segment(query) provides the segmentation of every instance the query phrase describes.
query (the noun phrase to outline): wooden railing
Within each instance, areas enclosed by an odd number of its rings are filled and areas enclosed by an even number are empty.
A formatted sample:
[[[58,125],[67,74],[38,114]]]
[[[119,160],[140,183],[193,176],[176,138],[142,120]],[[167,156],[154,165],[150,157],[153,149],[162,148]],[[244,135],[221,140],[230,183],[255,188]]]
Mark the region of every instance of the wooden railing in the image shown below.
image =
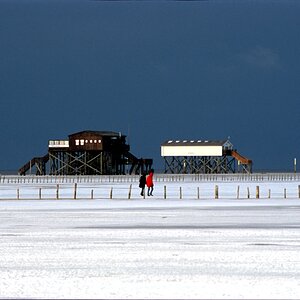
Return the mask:
[[[253,173],[251,174],[154,174],[154,180],[157,182],[248,182],[261,182],[300,181],[300,173]],[[124,183],[139,182],[139,175],[81,175],[75,176],[65,175],[53,176],[47,175],[43,176],[29,175],[25,176],[9,175],[0,175],[0,184],[23,184],[30,183],[28,184],[41,183],[45,184],[50,183]]]

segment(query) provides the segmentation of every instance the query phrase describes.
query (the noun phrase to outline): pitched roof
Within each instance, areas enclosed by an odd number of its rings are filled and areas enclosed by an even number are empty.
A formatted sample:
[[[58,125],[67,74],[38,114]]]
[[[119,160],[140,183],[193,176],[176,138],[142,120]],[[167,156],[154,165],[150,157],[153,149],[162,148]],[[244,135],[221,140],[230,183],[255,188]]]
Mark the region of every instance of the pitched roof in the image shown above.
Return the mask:
[[[77,132],[69,135],[69,137],[75,135],[91,134],[89,133],[95,134],[101,136],[110,136],[117,137],[121,136],[121,133],[120,132],[106,131],[97,131],[89,130],[85,130],[83,131]]]

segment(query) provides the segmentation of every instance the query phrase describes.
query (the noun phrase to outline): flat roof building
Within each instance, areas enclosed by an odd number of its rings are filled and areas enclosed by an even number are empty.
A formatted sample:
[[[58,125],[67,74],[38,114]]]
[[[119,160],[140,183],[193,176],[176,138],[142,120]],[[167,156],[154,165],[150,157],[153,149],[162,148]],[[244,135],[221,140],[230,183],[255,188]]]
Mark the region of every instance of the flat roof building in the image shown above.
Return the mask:
[[[210,140],[197,139],[193,140],[168,140],[161,144],[161,155],[165,161],[165,173],[233,173],[240,169],[244,172],[251,172],[252,168],[252,161],[240,155],[237,151],[233,149],[233,144],[228,140]]]

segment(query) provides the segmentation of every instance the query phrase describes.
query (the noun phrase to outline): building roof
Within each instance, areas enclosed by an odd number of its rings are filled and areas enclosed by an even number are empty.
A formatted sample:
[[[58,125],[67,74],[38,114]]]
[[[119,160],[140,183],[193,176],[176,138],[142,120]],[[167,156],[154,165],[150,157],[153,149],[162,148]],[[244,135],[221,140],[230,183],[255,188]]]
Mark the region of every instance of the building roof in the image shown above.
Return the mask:
[[[161,144],[163,145],[160,146],[222,146],[226,144],[226,143],[230,143],[231,146],[232,144],[228,141],[230,140],[168,140]]]
[[[85,130],[83,131],[77,132],[69,135],[69,137],[75,135],[77,135],[92,134],[90,133],[95,134],[101,136],[108,136],[117,137],[121,136],[121,133],[120,132],[106,131],[97,131],[89,130]]]

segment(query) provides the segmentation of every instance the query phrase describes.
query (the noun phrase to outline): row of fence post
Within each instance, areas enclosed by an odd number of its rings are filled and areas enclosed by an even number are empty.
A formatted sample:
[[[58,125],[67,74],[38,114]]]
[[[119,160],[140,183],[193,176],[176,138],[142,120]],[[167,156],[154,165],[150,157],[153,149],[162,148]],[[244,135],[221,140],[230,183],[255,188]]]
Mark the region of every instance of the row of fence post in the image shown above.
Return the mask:
[[[219,189],[217,184],[215,187],[215,199],[218,199],[219,197]],[[256,197],[254,198],[259,199],[260,197],[260,187],[258,186],[256,186]],[[288,189],[284,188],[283,193],[283,198],[286,199],[287,197],[287,190]],[[241,198],[240,197],[240,186],[238,186],[237,189],[237,199]],[[250,190],[248,186],[247,189],[247,198],[250,199]],[[268,189],[268,197],[270,200],[271,196],[271,189]],[[298,185],[298,198],[300,198],[300,185]],[[199,196],[198,197],[199,199]]]
[[[219,186],[215,184],[214,192],[214,196],[215,200],[220,198],[219,193]],[[257,199],[261,198],[260,187],[261,186],[256,186],[255,193],[255,198]],[[58,183],[56,186],[56,195],[55,197],[58,201],[58,199],[62,199],[60,196],[60,186]],[[77,199],[77,192],[78,190],[77,183],[74,184],[73,193],[73,199]],[[127,199],[131,199],[132,197],[132,184],[130,184],[128,192],[128,196]],[[163,198],[166,199],[168,195],[167,191],[167,187],[168,186],[164,185],[163,194]],[[183,199],[183,190],[181,186],[179,188],[179,199]],[[240,199],[240,186],[237,186],[236,199]],[[196,199],[200,199],[200,189],[201,188],[197,187]],[[39,188],[38,197],[38,199],[42,200],[42,188]],[[111,187],[110,190],[109,195],[109,199],[113,199],[113,187]],[[249,187],[247,187],[247,193],[246,198],[250,199],[251,198],[250,191]],[[285,187],[283,190],[283,198],[286,199],[287,197],[287,190]],[[90,199],[94,199],[94,191],[95,190],[91,189],[90,194]],[[19,200],[21,199],[20,194],[20,188],[18,188],[17,191],[17,199]],[[268,196],[267,198],[271,199],[271,189],[268,189]],[[300,200],[300,185],[298,185],[298,197]],[[145,199],[145,194],[144,192],[143,198]],[[173,196],[170,198],[174,198]],[[174,194],[173,192],[172,195]]]
[[[215,199],[219,199],[219,187],[217,184],[215,187],[214,193],[214,197]],[[260,198],[260,187],[258,186],[256,186],[256,194],[255,198],[258,199]],[[179,199],[181,199],[183,198],[182,187],[179,187]],[[240,199],[240,186],[238,186],[237,189],[237,194],[236,198],[239,199]],[[168,187],[164,186],[164,199],[167,199],[167,188]],[[283,198],[286,199],[287,197],[287,190],[288,189],[284,188],[283,193]],[[247,198],[250,199],[251,197],[250,193],[250,189],[251,188],[247,187]],[[201,188],[197,187],[197,199],[200,199],[200,189]],[[268,192],[268,197],[270,200],[271,196],[271,189],[269,189]],[[300,200],[300,184],[298,187],[298,197]]]
[[[235,181],[239,182],[246,181],[256,182],[265,181],[300,181],[300,173],[253,173],[251,174],[156,174],[156,182],[200,182]],[[120,183],[125,182],[129,183],[138,182],[140,176],[136,175],[97,175],[93,176],[83,175],[47,175],[43,176],[29,175],[25,176],[11,175],[0,175],[0,183],[12,183],[10,184],[19,183],[31,183],[29,184],[38,183],[78,183],[100,183],[104,182],[115,183]]]

